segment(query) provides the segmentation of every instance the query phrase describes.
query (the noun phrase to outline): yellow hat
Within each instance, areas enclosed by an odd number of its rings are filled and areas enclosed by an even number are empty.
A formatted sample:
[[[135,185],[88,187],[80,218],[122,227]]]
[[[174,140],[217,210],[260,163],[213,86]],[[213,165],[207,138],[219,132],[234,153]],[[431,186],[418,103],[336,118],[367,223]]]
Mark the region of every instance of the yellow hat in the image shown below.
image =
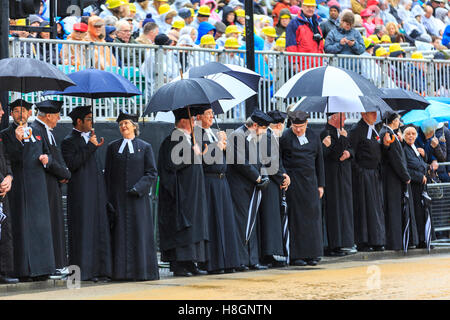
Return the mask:
[[[291,19],[291,15],[289,14],[285,14],[281,16],[280,15],[280,19],[287,18]]]
[[[380,40],[381,40],[382,43],[388,42],[386,43],[391,43],[391,39],[389,35],[383,35]]]
[[[205,34],[207,35],[202,36],[200,42],[201,45],[214,45],[216,44],[215,40],[213,36],[209,34]]]
[[[208,16],[209,17],[211,13],[210,11],[210,7],[206,5],[202,5],[202,7],[201,5],[198,11],[198,14],[205,16]]]
[[[233,37],[229,37],[225,42],[224,46],[225,48],[238,49],[240,47],[239,43],[237,39]]]
[[[165,3],[161,5],[158,10],[159,15],[165,14],[166,13],[172,10],[171,9],[171,8],[169,4]]]
[[[388,55],[389,54],[385,48],[384,47],[380,47],[376,50],[375,55],[377,57],[383,57]]]
[[[375,44],[380,44],[381,42],[377,35],[373,34],[369,36],[369,39],[372,39]]]
[[[237,17],[245,17],[245,10],[241,9],[237,9],[239,10],[235,10],[235,13]]]
[[[389,53],[392,53],[400,51],[405,52],[403,48],[401,47],[399,43],[394,43],[389,46]]]
[[[16,26],[26,26],[26,19],[18,19],[14,21],[16,22]]]
[[[412,59],[424,59],[424,57],[422,53],[418,51],[414,52],[413,52],[411,56]]]
[[[195,16],[195,12],[193,8],[188,8],[191,12],[191,17],[194,17]]]
[[[173,22],[172,27],[172,28],[181,29],[185,27],[185,21],[183,20],[177,20]]]
[[[127,4],[127,2],[123,0],[109,0],[108,2],[107,0],[107,5],[108,9],[113,9]]]
[[[317,6],[317,5],[315,0],[303,0],[303,1],[302,5],[309,6]]]
[[[277,39],[275,43],[276,46],[279,47],[285,48],[286,44],[286,40],[285,38],[281,38],[281,37]]]
[[[262,32],[264,35],[276,38],[277,37],[275,28],[273,27],[264,27],[262,30]]]
[[[237,33],[241,33],[238,29],[236,25],[230,25],[226,27],[225,34]]]
[[[285,40],[286,36],[286,32],[283,32],[280,37],[280,38],[284,38]]]
[[[135,3],[128,3],[129,8],[130,12],[132,12],[136,13],[137,10],[136,7]]]
[[[368,46],[372,46],[370,45],[374,46],[375,44],[372,39],[364,37],[363,38],[365,46],[366,49],[370,47]]]

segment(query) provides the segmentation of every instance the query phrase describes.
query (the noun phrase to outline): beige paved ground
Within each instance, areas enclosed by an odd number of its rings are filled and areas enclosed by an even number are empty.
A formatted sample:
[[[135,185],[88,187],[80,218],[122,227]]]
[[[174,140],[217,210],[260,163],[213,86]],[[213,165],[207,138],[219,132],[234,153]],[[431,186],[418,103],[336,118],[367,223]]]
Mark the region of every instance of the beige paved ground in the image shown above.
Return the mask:
[[[66,289],[35,293],[19,294],[1,297],[0,299],[162,299],[166,300],[173,299],[187,300],[192,299],[281,299],[285,300],[292,299],[450,299],[450,254],[412,258],[363,262],[355,261],[323,265],[308,268],[294,267],[261,271],[187,278],[169,278],[164,280],[135,283],[116,283],[98,286],[84,287],[70,290]]]

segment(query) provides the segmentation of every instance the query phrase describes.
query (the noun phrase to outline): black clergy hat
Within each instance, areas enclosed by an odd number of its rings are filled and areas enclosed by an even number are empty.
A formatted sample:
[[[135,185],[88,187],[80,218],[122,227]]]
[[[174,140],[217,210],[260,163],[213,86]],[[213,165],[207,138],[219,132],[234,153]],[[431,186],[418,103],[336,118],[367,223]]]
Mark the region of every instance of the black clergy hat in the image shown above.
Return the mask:
[[[139,116],[135,114],[131,114],[120,111],[118,118],[116,120],[117,123],[119,123],[123,120],[131,120],[133,122],[138,122]]]
[[[287,116],[287,113],[277,110],[273,110],[268,112],[267,111],[267,116],[268,115],[273,119],[272,123],[284,123],[285,120]]]
[[[251,115],[250,117],[254,122],[260,126],[269,126],[269,124],[273,122],[273,120],[270,116],[258,109],[255,109]]]
[[[295,124],[302,124],[306,122],[309,117],[309,114],[303,111],[299,110],[293,110],[295,111],[290,111],[288,112],[288,116],[292,123]]]
[[[62,101],[50,100],[46,100],[35,104],[37,108],[37,109],[42,112],[45,113],[49,113],[53,114],[55,113],[59,113],[61,109],[64,102]]]
[[[76,119],[79,119],[84,120],[84,119],[88,114],[92,113],[92,106],[81,106],[74,108],[68,115],[70,116],[74,123],[76,123]]]
[[[18,99],[9,104],[11,111],[16,107],[23,107],[29,110],[31,109],[33,104],[26,101],[22,99]]]
[[[395,119],[400,118],[401,118],[400,114],[394,111],[390,111],[388,110],[383,114],[383,118],[388,124],[392,123]]]
[[[183,119],[189,119],[189,115],[188,110],[187,108],[179,108],[181,109],[172,110],[173,113],[175,117],[176,122],[177,121]],[[191,111],[191,116],[193,116],[192,112]]]
[[[209,105],[191,105],[187,107],[191,108],[190,109],[191,115],[194,116],[201,115],[207,110],[213,108]]]

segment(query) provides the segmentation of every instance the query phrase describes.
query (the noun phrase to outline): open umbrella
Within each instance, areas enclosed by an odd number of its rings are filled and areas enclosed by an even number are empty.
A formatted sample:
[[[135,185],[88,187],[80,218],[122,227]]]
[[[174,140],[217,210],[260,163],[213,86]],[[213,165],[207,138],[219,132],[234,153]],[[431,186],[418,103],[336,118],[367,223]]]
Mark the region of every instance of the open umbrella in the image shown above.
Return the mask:
[[[430,102],[420,95],[414,92],[400,88],[381,88],[384,94],[381,98],[394,110],[404,110],[423,109],[427,107],[430,103]]]
[[[407,113],[402,117],[402,121],[406,124],[412,123],[419,126],[422,121],[432,119],[436,120],[437,122],[441,122],[450,120],[450,105],[436,101],[430,100],[431,104],[424,110],[412,110]]]
[[[121,75],[106,71],[91,68],[69,74],[68,76],[76,85],[68,88],[62,91],[47,91],[42,94],[45,95],[57,95],[70,96],[94,99],[120,97],[125,97],[127,98],[142,94],[140,90],[132,83]]]
[[[328,97],[308,96],[306,97],[302,97],[294,106],[292,110],[301,110],[305,112],[321,112],[325,113],[332,112],[368,112],[375,111],[383,113],[387,111],[392,111],[389,105],[382,99],[376,96],[332,96]]]
[[[289,230],[288,217],[287,208],[286,193],[285,189],[282,189],[282,198],[281,205],[282,211],[282,233],[284,249],[287,260],[286,262],[289,266],[290,260],[290,237]]]
[[[0,60],[0,88],[5,91],[13,91],[23,93],[48,90],[62,90],[75,85],[74,81],[62,72],[56,67],[48,63],[39,60],[28,58],[8,58]]]
[[[379,89],[367,79],[356,73],[345,69],[329,66],[321,67],[309,69],[301,72],[291,78],[276,92],[275,97],[284,98],[304,97],[309,96],[323,97],[340,96],[352,97],[359,96],[383,96],[383,92]]]
[[[171,111],[191,105],[207,104],[210,105],[219,100],[230,99],[234,98],[227,90],[216,82],[208,79],[200,78],[192,78],[188,79],[183,79],[165,84],[157,90],[148,103],[142,116],[148,115],[153,112],[166,111]],[[213,108],[214,112],[219,111],[219,110]]]

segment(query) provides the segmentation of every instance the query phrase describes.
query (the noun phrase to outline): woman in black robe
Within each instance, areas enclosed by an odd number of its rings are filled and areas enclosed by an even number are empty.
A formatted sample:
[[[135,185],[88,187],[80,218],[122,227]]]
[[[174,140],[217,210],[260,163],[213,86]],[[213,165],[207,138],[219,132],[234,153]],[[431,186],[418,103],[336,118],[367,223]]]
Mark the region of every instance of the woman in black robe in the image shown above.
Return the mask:
[[[383,149],[382,156],[382,174],[384,197],[384,205],[386,236],[386,248],[389,250],[401,250],[403,247],[403,234],[402,230],[403,210],[402,202],[404,197],[404,194],[407,190],[407,186],[410,182],[411,178],[408,172],[406,160],[401,143],[402,135],[397,135],[396,130],[398,130],[400,123],[400,117],[398,113],[392,112],[386,112],[385,118],[386,122],[380,132],[380,136],[383,140],[386,134],[392,142],[389,147]],[[407,216],[413,215],[413,210],[408,210]],[[413,246],[413,241],[409,243]]]
[[[426,156],[424,149],[416,147],[415,143],[417,136],[417,130],[411,126],[404,129],[404,142],[403,146],[407,165],[407,168],[411,178],[411,193],[410,197],[413,201],[415,222],[417,229],[419,243],[418,248],[425,248],[425,232],[426,214],[422,202],[422,195],[427,183],[427,176],[428,165],[425,158]],[[432,239],[435,238],[433,228],[432,230]]]
[[[108,145],[105,166],[105,176],[108,199],[114,218],[112,234],[113,246],[113,279],[120,280],[137,280],[142,281],[159,279],[156,246],[155,248],[153,215],[151,209],[149,195],[150,189],[157,177],[157,171],[151,145],[140,139],[136,138],[138,134],[138,116],[127,114],[121,112],[117,120],[123,139],[115,140]]]

